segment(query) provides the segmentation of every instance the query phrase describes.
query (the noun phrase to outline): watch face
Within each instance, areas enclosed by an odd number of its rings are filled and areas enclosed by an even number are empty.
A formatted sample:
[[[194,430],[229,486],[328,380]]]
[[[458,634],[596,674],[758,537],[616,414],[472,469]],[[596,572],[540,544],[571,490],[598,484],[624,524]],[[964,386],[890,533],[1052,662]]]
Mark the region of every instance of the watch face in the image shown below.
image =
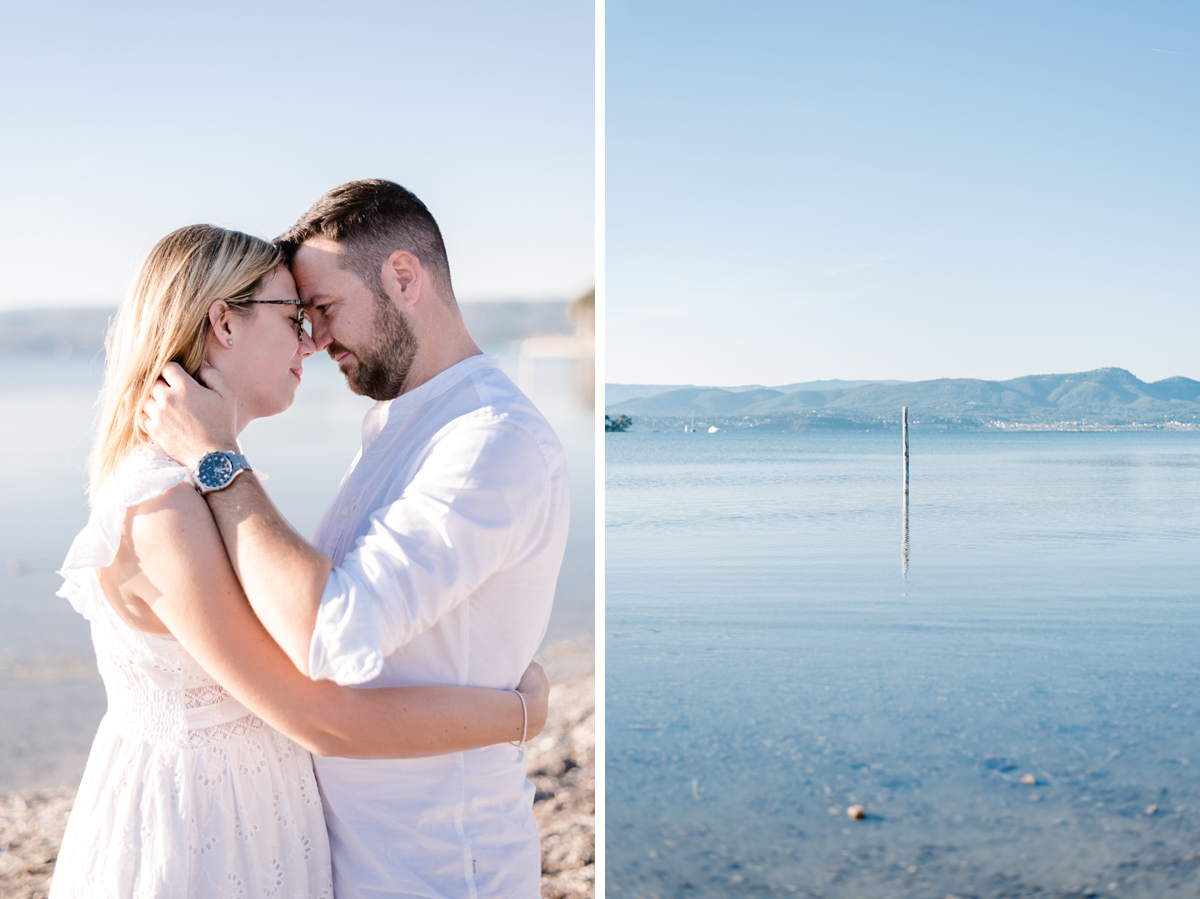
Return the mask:
[[[233,473],[233,467],[232,460],[225,453],[210,453],[202,459],[197,470],[197,478],[204,487],[213,488],[223,486],[229,480]]]

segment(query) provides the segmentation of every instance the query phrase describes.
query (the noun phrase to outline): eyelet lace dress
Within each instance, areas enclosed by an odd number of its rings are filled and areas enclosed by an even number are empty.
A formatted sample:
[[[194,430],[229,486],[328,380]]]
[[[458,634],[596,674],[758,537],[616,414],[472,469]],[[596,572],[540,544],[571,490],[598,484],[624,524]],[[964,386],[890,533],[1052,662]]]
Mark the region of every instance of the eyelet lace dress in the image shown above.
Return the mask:
[[[109,705],[94,742],[62,843],[50,894],[55,899],[162,899],[166,897],[279,897],[285,899],[332,897],[329,849],[320,799],[308,752],[254,716],[206,673],[172,636],[135,631],[115,612],[102,591],[97,572],[114,562],[127,509],[163,493],[187,479],[188,471],[165,457],[144,450],[131,455],[101,488],[87,526],[76,538],[61,569],[65,582],[59,593],[89,620],[98,664]]]

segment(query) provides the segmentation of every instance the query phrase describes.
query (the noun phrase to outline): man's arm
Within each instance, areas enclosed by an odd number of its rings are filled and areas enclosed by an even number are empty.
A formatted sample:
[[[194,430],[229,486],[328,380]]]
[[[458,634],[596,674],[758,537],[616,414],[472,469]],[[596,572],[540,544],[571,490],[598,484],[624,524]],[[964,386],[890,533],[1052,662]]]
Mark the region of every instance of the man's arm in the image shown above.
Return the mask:
[[[309,651],[321,598],[332,568],[331,560],[313,547],[291,527],[274,506],[257,478],[242,474],[229,487],[204,495],[220,532],[230,560],[257,617],[301,672],[308,675]]]
[[[205,495],[235,571],[258,619],[301,672],[308,675],[309,648],[323,591],[332,568],[332,561],[296,533],[274,506],[257,478],[244,473],[225,488]],[[237,452],[233,400],[223,376],[206,364],[200,372],[209,390],[194,381],[176,363],[168,364],[146,407],[142,426],[159,447],[176,461],[193,469],[205,453],[218,450]]]
[[[345,684],[365,683],[377,676],[389,655],[435,625],[501,569],[522,563],[565,537],[557,525],[566,521],[565,475],[556,491],[548,462],[529,432],[510,422],[483,412],[460,418],[453,429],[447,429],[429,450],[401,495],[377,507],[370,515],[369,527],[331,573],[320,606],[311,647],[310,675]],[[539,603],[537,595],[512,598],[522,605]]]
[[[406,758],[460,751],[536,734],[544,724],[550,685],[536,664],[527,670],[520,685],[525,701],[498,690],[450,686],[395,687],[366,690],[345,688],[304,677],[271,639],[247,605],[220,538],[203,500],[184,484],[139,505],[127,513],[118,558],[126,555],[137,562],[125,567],[124,589],[140,597],[205,671],[256,714],[316,754]]]

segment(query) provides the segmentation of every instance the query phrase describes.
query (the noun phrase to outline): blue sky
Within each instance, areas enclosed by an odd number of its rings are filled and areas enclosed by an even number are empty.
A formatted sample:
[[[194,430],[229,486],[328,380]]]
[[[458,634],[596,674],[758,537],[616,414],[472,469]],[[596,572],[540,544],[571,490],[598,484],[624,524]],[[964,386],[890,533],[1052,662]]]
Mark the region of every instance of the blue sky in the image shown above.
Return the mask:
[[[443,226],[459,299],[571,298],[594,284],[594,7],[578,0],[318,3],[68,3],[51,1],[0,6],[0,307],[115,303],[123,295],[142,256],[165,232],[203,220],[273,237],[287,227],[326,189],[356,177],[391,177],[419,194]]]
[[[606,6],[607,381],[624,383],[777,384],[820,378],[1008,377],[1121,365],[1147,380],[1180,374],[1200,378],[1200,8],[1185,2],[723,2],[655,3],[609,0]]]

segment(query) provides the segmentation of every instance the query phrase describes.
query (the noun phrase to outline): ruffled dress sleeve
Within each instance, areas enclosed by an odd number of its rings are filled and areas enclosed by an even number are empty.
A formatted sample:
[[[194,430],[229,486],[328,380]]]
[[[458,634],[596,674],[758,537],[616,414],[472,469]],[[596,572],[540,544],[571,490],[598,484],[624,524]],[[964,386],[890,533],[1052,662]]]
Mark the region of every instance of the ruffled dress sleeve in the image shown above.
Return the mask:
[[[88,523],[74,540],[59,572],[64,582],[57,595],[69,600],[74,608],[88,619],[94,618],[94,604],[100,595],[93,571],[107,567],[113,563],[122,536],[127,509],[163,494],[191,477],[190,470],[167,457],[146,448],[135,452],[122,462],[97,494]]]

